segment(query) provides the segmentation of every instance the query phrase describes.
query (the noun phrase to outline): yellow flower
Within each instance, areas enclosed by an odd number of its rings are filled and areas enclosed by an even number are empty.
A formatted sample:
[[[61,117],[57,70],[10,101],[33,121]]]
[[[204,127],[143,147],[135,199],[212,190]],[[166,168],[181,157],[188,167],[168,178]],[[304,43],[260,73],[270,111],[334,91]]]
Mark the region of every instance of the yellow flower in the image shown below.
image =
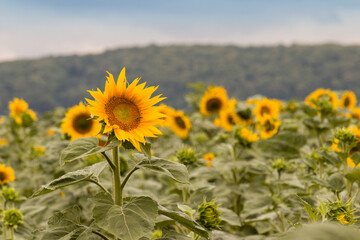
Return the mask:
[[[216,156],[212,153],[206,153],[208,154],[204,154],[203,157],[205,160],[209,161],[213,161],[213,160],[215,157]]]
[[[226,90],[222,87],[212,87],[210,86],[206,92],[204,94],[200,101],[200,112],[205,116],[209,116],[214,113],[217,113],[226,107],[226,104],[228,100],[227,94]]]
[[[320,88],[316,90],[308,95],[305,100],[305,104],[306,104],[314,108],[316,107],[312,101],[313,100],[317,100],[324,96],[324,95],[328,95],[329,99],[333,106],[333,109],[337,109],[338,105],[338,98],[336,94],[332,91],[328,89],[327,89]]]
[[[280,110],[278,102],[270,99],[264,98],[264,99],[257,101],[256,106],[253,111],[253,112],[256,117],[257,121],[261,121],[269,116],[272,118],[278,118]]]
[[[37,157],[38,157],[42,156],[45,152],[45,147],[43,146],[34,146],[33,149],[33,151]]]
[[[12,117],[16,115],[20,115],[28,109],[28,103],[22,99],[16,98],[14,98],[13,101],[9,102],[9,104],[10,116]]]
[[[347,160],[347,166],[349,167],[353,167],[351,168],[355,167],[355,163],[354,162],[351,158],[352,157],[348,157]],[[360,163],[356,165],[356,168],[359,168],[360,167]]]
[[[257,126],[256,126],[259,131],[260,129],[260,135],[262,139],[267,139],[271,137],[277,133],[279,128],[281,124],[281,121],[276,119],[273,119],[271,116],[267,115],[261,120]]]
[[[334,138],[333,142],[331,146],[332,149],[337,152],[341,152],[341,150],[338,146],[339,140],[340,139]]]
[[[219,126],[221,126],[224,130],[228,131],[232,131],[231,130],[236,123],[235,121],[236,113],[235,114],[236,101],[235,99],[231,99],[226,103],[226,107],[222,110],[219,113],[219,118],[215,119],[214,121],[214,125]]]
[[[159,110],[160,113],[164,114],[164,118],[163,116],[164,121],[159,124],[159,126],[167,127],[171,126],[170,116],[171,116],[177,111],[171,107],[168,106],[164,104],[161,104],[160,106],[161,108]]]
[[[345,91],[341,97],[340,102],[340,106],[344,108],[351,109],[355,108],[357,101],[356,95],[351,91]]]
[[[47,135],[52,135],[56,132],[52,129],[48,129],[47,131]]]
[[[258,140],[259,140],[259,138],[258,134],[254,133],[250,130],[246,128],[239,128],[235,130],[234,135],[237,140],[239,144],[245,147],[250,147],[252,143]]]
[[[156,128],[155,125],[159,125],[163,122],[164,114],[160,113],[161,106],[152,106],[165,99],[159,95],[151,98],[151,96],[158,87],[149,87],[144,89],[146,83],[138,84],[140,78],[136,78],[132,83],[126,86],[127,83],[125,73],[125,68],[122,69],[116,84],[112,74],[108,73],[107,81],[105,85],[105,90],[103,94],[99,88],[97,91],[89,91],[96,101],[86,99],[91,106],[90,111],[92,115],[99,117],[99,120],[104,120],[106,124],[104,133],[114,131],[116,137],[121,141],[129,140],[137,150],[141,151],[139,142],[145,143],[144,137],[156,137],[161,134],[161,131]]]
[[[212,166],[212,162],[210,161],[208,161],[204,163],[206,164],[206,165],[210,167]]]
[[[24,112],[29,115],[32,119],[33,121],[37,121],[37,117],[35,112],[33,110],[29,109]]]
[[[7,140],[3,138],[0,137],[0,146],[5,146],[7,144]]]
[[[91,119],[91,115],[89,109],[89,107],[80,102],[79,105],[74,106],[67,111],[61,125],[62,132],[67,134],[71,137],[70,141],[83,137],[93,137],[97,135],[101,129],[101,125],[95,120]]]
[[[6,184],[15,180],[15,176],[14,171],[11,167],[6,167],[5,165],[1,164],[0,165],[0,185]]]
[[[350,221],[346,220],[346,215],[344,214],[340,215],[337,217],[337,219],[341,224],[348,224],[349,222]]]
[[[191,128],[191,123],[188,117],[186,117],[182,111],[175,111],[170,117],[170,126],[173,132],[181,138],[184,139],[188,138],[189,132]]]
[[[360,108],[353,108],[352,111],[352,113],[348,113],[346,116],[349,118],[353,118],[358,120],[359,122],[360,120]]]

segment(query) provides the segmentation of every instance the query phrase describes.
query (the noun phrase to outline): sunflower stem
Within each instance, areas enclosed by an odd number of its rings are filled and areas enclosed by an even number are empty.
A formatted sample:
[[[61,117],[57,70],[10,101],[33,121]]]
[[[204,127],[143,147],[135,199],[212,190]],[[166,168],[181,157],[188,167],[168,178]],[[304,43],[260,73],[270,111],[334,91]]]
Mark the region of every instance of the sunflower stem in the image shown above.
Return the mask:
[[[123,205],[122,192],[121,183],[120,172],[120,168],[119,151],[118,146],[117,146],[112,149],[113,159],[113,163],[115,168],[113,172],[114,182],[114,195],[115,193],[114,200],[115,204],[122,206]]]
[[[101,152],[101,153],[105,158],[113,171],[115,170],[115,166],[111,160],[110,159],[105,152]]]

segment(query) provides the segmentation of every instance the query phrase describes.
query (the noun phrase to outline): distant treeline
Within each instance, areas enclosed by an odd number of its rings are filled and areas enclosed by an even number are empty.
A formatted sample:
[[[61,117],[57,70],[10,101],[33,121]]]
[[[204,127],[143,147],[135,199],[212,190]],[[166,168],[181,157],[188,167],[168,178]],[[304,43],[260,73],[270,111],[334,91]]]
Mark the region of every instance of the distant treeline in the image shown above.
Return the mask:
[[[20,97],[29,102],[31,108],[39,112],[48,111],[58,106],[69,107],[90,96],[86,90],[99,88],[103,90],[108,69],[116,78],[123,67],[127,67],[127,76],[130,81],[139,76],[150,85],[159,85],[159,89],[155,93],[167,96],[166,103],[177,108],[186,108],[184,94],[189,92],[188,83],[200,82],[225,86],[230,96],[240,99],[244,99],[252,95],[257,94],[284,99],[303,98],[310,92],[319,87],[330,88],[334,90],[351,89],[360,97],[360,46],[345,46],[326,44],[327,45],[305,46],[301,45],[266,47],[207,46],[153,46],[113,50],[97,55],[57,57],[48,57],[39,59],[0,63],[0,114],[8,114],[8,101],[15,97]]]

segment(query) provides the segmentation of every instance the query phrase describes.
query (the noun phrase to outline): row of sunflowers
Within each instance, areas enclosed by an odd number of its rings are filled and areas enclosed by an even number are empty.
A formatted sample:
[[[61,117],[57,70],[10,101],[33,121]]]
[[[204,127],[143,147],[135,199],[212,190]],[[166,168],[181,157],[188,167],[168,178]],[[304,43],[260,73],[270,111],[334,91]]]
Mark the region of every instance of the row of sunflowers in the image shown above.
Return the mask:
[[[2,234],[4,239],[75,239],[79,240],[190,239],[248,239],[358,239],[359,231],[360,132],[359,128],[360,114],[355,93],[350,91],[337,92],[326,89],[318,89],[308,95],[304,101],[271,99],[258,95],[242,100],[228,97],[226,90],[220,86],[211,86],[207,88],[202,84],[192,85],[193,90],[186,98],[193,109],[185,112],[160,103],[165,99],[162,95],[152,96],[158,87],[146,87],[146,83],[140,83],[140,77],[128,83],[123,68],[117,80],[109,72],[104,90],[89,91],[91,97],[67,110],[59,108],[38,117],[25,100],[16,98],[9,103],[10,114],[0,118],[0,198]]]

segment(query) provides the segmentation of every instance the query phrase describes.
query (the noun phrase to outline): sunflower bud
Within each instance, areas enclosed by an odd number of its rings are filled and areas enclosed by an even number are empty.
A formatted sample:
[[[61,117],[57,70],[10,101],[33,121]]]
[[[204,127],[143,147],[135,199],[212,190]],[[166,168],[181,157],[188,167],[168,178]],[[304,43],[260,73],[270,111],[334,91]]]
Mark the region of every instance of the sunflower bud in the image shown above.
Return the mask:
[[[20,211],[16,209],[8,209],[10,210],[6,210],[3,214],[3,224],[4,224],[10,228],[15,228],[15,230],[18,226],[23,224],[23,217]]]
[[[186,148],[188,149],[183,149],[177,152],[177,158],[181,164],[189,165],[194,164],[197,160],[195,153],[191,148]]]
[[[273,160],[271,165],[272,167],[273,168],[279,172],[279,173],[285,170],[286,169],[286,165],[284,159],[282,158],[278,158],[280,159],[275,159]]]
[[[155,230],[152,234],[151,239],[157,239],[162,237],[162,231],[160,230]]]
[[[340,141],[347,143],[353,143],[357,139],[355,134],[350,130],[345,128],[338,128],[335,133],[334,136],[334,137]]]
[[[213,230],[218,228],[222,226],[222,221],[220,218],[221,211],[217,210],[218,205],[217,204],[216,206],[214,201],[208,202],[207,203],[205,199],[204,201],[198,208],[198,216],[195,220],[201,225],[208,230]]]
[[[18,193],[16,192],[14,188],[10,187],[6,188],[3,188],[1,193],[2,195],[5,199],[5,200],[10,202],[14,202],[16,201],[18,197]]]

